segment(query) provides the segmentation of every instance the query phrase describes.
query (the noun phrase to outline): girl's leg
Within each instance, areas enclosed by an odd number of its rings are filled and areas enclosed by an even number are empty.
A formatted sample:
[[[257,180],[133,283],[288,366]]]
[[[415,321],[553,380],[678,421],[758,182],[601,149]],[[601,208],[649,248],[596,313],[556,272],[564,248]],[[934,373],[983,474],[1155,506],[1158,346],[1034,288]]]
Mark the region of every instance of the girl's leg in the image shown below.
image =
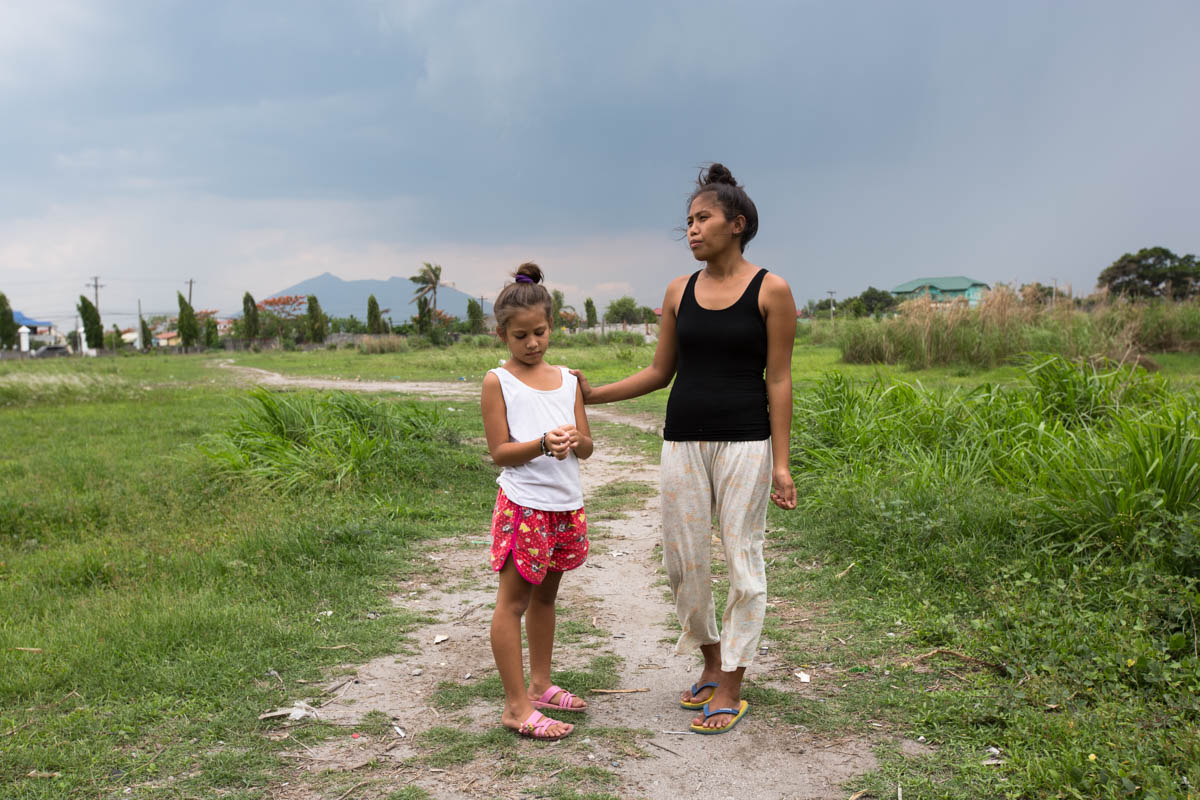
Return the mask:
[[[758,647],[766,606],[766,585],[763,543],[771,482],[771,451],[769,439],[761,442],[723,442],[711,464],[717,511],[730,581],[727,603],[722,621],[720,651],[722,678],[710,701],[710,708],[737,708],[740,702],[740,690],[745,670],[752,662]],[[696,723],[718,728],[728,723],[729,715],[717,715],[705,722],[701,716]]]
[[[552,686],[551,673],[552,655],[556,622],[556,599],[563,572],[549,571],[541,584],[533,588],[526,617],[526,630],[530,659],[528,697],[532,700],[539,699]],[[584,709],[587,703],[577,697],[571,708]],[[556,694],[548,702],[556,702],[560,696]]]
[[[664,441],[660,466],[664,566],[667,572],[682,632],[675,651],[681,654],[699,646],[704,656],[705,666],[695,685],[719,681],[721,657],[711,582],[712,491],[706,452],[712,449],[711,443]],[[686,702],[707,699],[711,691],[706,688],[694,695],[686,690],[680,698]]]
[[[526,695],[521,642],[521,619],[528,607],[533,586],[520,575],[513,560],[510,556],[500,572],[500,581],[491,628],[491,642],[494,656],[505,692],[505,707],[502,713],[502,722],[506,727],[518,729],[535,710]],[[555,736],[569,732],[573,726],[565,723],[557,722],[546,730],[547,735]]]

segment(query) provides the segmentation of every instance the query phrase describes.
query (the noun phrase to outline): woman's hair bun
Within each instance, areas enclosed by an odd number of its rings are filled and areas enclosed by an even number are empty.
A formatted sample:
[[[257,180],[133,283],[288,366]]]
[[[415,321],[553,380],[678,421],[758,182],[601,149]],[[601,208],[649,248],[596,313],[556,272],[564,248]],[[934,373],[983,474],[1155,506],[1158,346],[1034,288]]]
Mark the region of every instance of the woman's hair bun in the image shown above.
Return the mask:
[[[702,173],[699,181],[702,186],[711,184],[720,183],[728,184],[733,186],[737,185],[736,181],[727,167],[719,163],[713,163],[708,168],[706,172]]]
[[[540,284],[543,280],[543,274],[540,268],[536,263],[531,262],[527,262],[520,265],[514,274],[514,279],[518,276],[524,276],[531,280],[534,284]]]

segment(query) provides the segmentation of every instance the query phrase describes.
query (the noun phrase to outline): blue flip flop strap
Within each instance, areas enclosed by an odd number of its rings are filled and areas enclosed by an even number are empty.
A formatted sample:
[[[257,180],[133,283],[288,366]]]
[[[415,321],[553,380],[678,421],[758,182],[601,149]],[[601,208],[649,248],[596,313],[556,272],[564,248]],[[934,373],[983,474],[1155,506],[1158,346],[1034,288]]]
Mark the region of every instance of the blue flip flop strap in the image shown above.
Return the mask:
[[[697,692],[706,688],[711,688],[716,689],[719,685],[715,682],[707,682],[702,684],[693,684],[690,690],[690,692],[694,698]]]
[[[736,716],[741,712],[741,708],[723,708],[712,710],[710,712],[707,702],[703,709],[703,713],[706,719],[712,716],[723,714],[726,714]]]

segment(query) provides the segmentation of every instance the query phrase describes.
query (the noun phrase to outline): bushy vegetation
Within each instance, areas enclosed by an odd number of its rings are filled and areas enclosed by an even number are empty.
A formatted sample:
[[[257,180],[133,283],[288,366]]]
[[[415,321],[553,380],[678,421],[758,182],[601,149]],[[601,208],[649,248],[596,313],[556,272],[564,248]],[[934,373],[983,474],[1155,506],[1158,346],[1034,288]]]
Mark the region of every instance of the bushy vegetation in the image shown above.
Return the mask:
[[[790,542],[801,554],[857,565],[837,583],[863,619],[903,626],[917,649],[956,648],[996,667],[1002,677],[980,680],[959,692],[914,692],[905,721],[949,749],[996,745],[1004,754],[1004,767],[986,772],[979,785],[1013,797],[1183,797],[1200,779],[1200,651],[1195,618],[1200,609],[1200,417],[1195,396],[1173,395],[1155,375],[1107,362],[1073,364],[1056,355],[1030,360],[1025,384],[1015,387],[933,391],[906,383],[855,385],[835,373],[797,396],[792,458],[804,499],[803,530]],[[970,796],[939,788],[935,796]]]
[[[899,363],[915,369],[954,364],[990,367],[1005,363],[1021,353],[1033,351],[1054,352],[1070,358],[1102,356],[1115,360],[1128,360],[1159,352],[1200,349],[1200,301],[1104,302],[1086,310],[1063,303],[1054,308],[1043,303],[1023,302],[1012,291],[1002,287],[987,293],[977,309],[968,308],[965,302],[952,304],[949,308],[937,308],[927,297],[905,302],[896,316],[879,321],[866,319],[838,321],[835,326],[817,325],[808,335],[815,340],[823,334],[833,336],[847,363]]]
[[[417,404],[395,405],[345,392],[315,393],[277,393],[258,388],[251,391],[245,409],[226,432],[209,437],[204,448],[217,472],[233,480],[251,479],[276,489],[295,492],[321,487],[342,489],[364,485],[389,485],[398,478],[418,484],[428,484],[448,470],[484,470],[483,464],[475,455],[446,447],[458,444],[459,434],[437,407]]]

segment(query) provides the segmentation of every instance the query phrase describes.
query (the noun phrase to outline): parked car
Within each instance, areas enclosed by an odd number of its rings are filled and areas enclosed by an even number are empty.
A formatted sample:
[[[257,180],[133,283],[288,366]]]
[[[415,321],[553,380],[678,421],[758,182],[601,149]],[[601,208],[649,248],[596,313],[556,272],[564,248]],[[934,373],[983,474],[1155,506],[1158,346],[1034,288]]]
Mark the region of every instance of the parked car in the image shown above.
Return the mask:
[[[71,353],[68,347],[61,345],[44,345],[34,350],[33,357],[38,358],[44,358],[64,356],[69,356]]]

